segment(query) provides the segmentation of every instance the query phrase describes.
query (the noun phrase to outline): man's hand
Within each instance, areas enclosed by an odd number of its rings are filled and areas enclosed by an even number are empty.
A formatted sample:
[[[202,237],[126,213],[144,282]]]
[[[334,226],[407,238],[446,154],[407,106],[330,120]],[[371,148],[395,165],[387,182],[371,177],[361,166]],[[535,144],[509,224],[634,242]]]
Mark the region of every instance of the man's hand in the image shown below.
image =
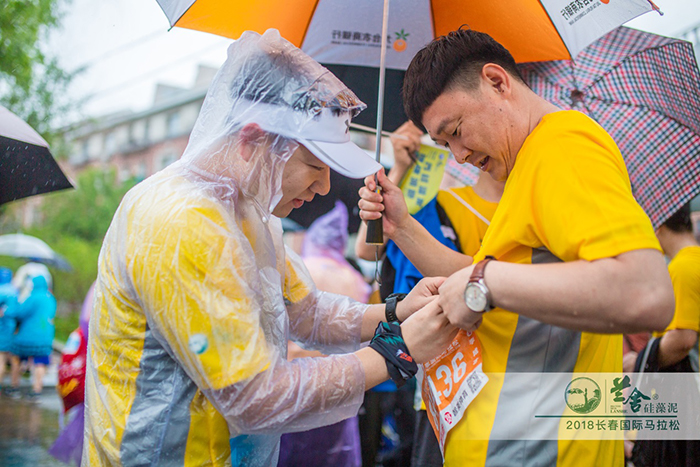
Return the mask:
[[[480,326],[482,319],[482,313],[476,313],[470,310],[466,305],[464,297],[464,291],[474,268],[474,264],[453,274],[443,282],[439,289],[439,303],[450,323],[468,332],[475,331]]]
[[[412,315],[401,325],[402,335],[412,357],[418,363],[423,363],[437,356],[451,343],[458,331],[457,327],[451,325],[439,305],[437,297],[434,297],[427,305]]]
[[[396,311],[399,321],[403,322],[415,312],[422,308],[434,300],[438,294],[438,290],[445,280],[445,277],[430,277],[421,279],[406,297],[402,301],[398,302]]]
[[[630,373],[634,371],[634,369],[638,355],[638,353],[633,351],[629,351],[626,355],[623,356],[623,372]]]
[[[382,189],[381,193],[376,193],[376,184],[374,180],[374,175],[368,176],[365,180],[365,186],[359,190],[360,199],[358,203],[360,210],[360,218],[365,221],[383,218],[383,230],[385,235],[390,238],[403,225],[408,222],[410,218],[406,204],[401,189],[389,180],[385,174],[382,168],[377,174],[378,182]]]

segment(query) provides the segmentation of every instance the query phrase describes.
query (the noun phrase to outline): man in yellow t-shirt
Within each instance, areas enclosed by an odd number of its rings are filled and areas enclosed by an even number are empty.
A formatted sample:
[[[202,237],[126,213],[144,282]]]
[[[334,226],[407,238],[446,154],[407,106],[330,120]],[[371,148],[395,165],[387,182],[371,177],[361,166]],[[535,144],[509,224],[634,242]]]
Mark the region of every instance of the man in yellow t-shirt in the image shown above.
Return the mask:
[[[659,346],[659,364],[663,367],[677,363],[688,355],[694,370],[698,372],[698,334],[700,330],[700,248],[694,236],[690,214],[690,204],[688,203],[662,224],[657,230],[657,236],[664,252],[671,259],[668,268],[673,285],[676,305],[673,320],[662,333],[654,333],[654,337],[662,337]]]
[[[446,187],[451,183],[444,178],[441,184],[442,189],[437,193],[437,203],[444,212],[449,222],[449,226],[441,225],[442,233],[455,244],[463,255],[457,254],[450,248],[435,240],[433,247],[423,246],[448,257],[454,262],[451,270],[445,269],[442,274],[447,275],[469,264],[468,259],[477,253],[503,192],[503,182],[494,181],[489,174],[482,173],[474,186]],[[411,458],[411,466],[418,467],[442,466],[443,460],[438,442],[428,419],[425,403],[421,400],[420,410],[416,414],[416,419]],[[394,155],[394,165],[386,176],[397,186],[413,162],[411,154],[420,148],[423,132],[409,120],[396,130],[391,138]],[[375,246],[366,244],[366,224],[362,223],[356,241],[356,254],[360,258],[371,261],[375,259]],[[420,270],[421,262],[414,265]],[[431,208],[431,204],[423,209]]]
[[[545,381],[529,389],[514,385],[509,375],[517,373],[617,372],[622,370],[622,333],[664,329],[673,315],[673,293],[661,252],[649,219],[633,197],[624,161],[614,141],[596,122],[576,111],[563,111],[535,94],[523,81],[509,52],[485,33],[461,29],[433,41],[415,56],[404,79],[405,108],[411,121],[426,128],[433,140],[450,148],[459,162],[467,162],[506,183],[504,193],[473,264],[451,275],[440,288],[440,304],[451,322],[466,330],[475,331],[482,344],[483,371],[488,374],[506,374],[489,382],[469,405],[463,417],[446,436],[445,466],[545,465],[550,466],[623,466],[624,460],[622,441],[586,441],[510,435],[528,427],[530,410],[553,395]],[[426,275],[441,275],[449,259],[422,245],[430,245],[419,227],[401,212],[397,191],[380,171],[381,195],[374,192],[374,180],[368,177],[361,193],[362,219],[377,219],[384,212],[384,230]]]

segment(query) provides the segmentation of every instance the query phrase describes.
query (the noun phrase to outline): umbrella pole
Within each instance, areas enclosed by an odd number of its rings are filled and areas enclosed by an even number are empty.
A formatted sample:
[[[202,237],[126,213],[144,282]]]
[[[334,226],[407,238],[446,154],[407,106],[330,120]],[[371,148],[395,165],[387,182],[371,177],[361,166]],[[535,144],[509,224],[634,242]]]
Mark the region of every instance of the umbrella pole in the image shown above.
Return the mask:
[[[376,161],[380,163],[381,155],[381,142],[383,122],[384,93],[385,89],[386,52],[388,28],[389,0],[384,0],[381,49],[380,56],[379,81],[377,112],[375,156]],[[367,221],[367,228],[366,243],[372,245],[377,245],[377,250],[374,255],[378,257],[378,250],[379,246],[384,244],[383,234],[382,219]],[[375,183],[379,193],[380,189],[375,173]]]

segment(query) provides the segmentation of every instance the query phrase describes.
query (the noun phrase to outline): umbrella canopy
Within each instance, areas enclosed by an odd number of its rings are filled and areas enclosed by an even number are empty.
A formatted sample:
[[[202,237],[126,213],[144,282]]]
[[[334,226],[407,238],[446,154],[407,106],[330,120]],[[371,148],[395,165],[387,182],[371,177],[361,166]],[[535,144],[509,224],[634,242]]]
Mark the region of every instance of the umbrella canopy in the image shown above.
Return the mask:
[[[390,5],[386,54],[386,91],[383,128],[392,132],[406,120],[400,93],[404,71],[416,52],[436,37],[457,29],[464,24],[476,30],[486,32],[506,47],[518,62],[569,59],[597,38],[629,20],[656,7],[648,0],[619,0],[612,2],[597,0],[517,0],[494,2],[479,0],[401,0]],[[291,2],[284,0],[232,1],[209,0],[157,0],[171,25],[236,38],[247,29],[261,33],[271,27],[279,30],[282,35],[328,68],[356,93],[369,106],[353,122],[372,127],[377,121],[377,84],[379,80],[379,54],[382,38],[383,1],[374,0],[298,0]]]
[[[69,188],[73,187],[50,153],[46,141],[24,121],[4,107],[0,105],[0,204],[31,196]]]
[[[623,23],[655,7],[647,0],[602,1],[598,0],[527,0],[491,2],[480,0],[403,0],[394,4],[389,18],[390,45],[386,68],[405,69],[415,53],[435,37],[457,29],[465,23],[475,30],[486,32],[511,51],[517,62],[569,59],[597,38]],[[283,36],[322,63],[377,66],[375,55],[366,52],[380,46],[383,3],[376,0],[299,0],[292,2],[285,0],[232,1],[210,0],[157,0],[172,25],[237,38],[245,29],[260,32],[272,27],[278,29]]]
[[[482,0],[403,0],[389,13],[389,1],[365,0],[300,0],[292,2],[284,0],[233,1],[209,0],[157,0],[171,25],[236,38],[245,30],[263,32],[269,28],[277,28],[283,36],[319,62],[331,68],[368,106],[371,111],[354,122],[371,126],[371,120],[376,117],[376,157],[379,162],[381,141],[380,133],[383,128],[396,129],[405,119],[399,88],[402,81],[401,71],[406,69],[416,52],[436,37],[457,29],[465,24],[478,31],[486,32],[510,50],[517,62],[565,59],[571,58],[597,38],[628,20],[656,8],[650,0],[618,0],[612,3],[607,0],[523,0],[504,2],[486,2]],[[382,244],[381,221],[371,221],[368,226],[367,243]],[[393,92],[384,93],[386,79],[392,87]],[[391,115],[387,126],[383,121],[385,114]]]
[[[684,204],[700,192],[700,75],[691,43],[627,28],[620,27],[596,41],[579,54],[574,61],[521,64],[520,69],[526,81],[536,93],[562,108],[580,110],[599,122],[617,142],[627,165],[635,196],[650,217],[654,226],[658,226]]]
[[[72,269],[67,260],[57,253],[48,245],[43,241],[35,237],[23,234],[10,234],[0,236],[0,255],[29,259],[38,262],[50,265],[61,269],[68,270]]]

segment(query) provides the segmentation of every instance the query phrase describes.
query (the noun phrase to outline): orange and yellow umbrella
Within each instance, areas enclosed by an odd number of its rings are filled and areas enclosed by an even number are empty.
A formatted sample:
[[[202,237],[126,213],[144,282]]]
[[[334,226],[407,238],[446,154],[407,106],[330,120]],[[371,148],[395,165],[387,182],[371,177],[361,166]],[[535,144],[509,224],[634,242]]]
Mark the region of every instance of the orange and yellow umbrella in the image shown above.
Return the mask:
[[[639,15],[656,8],[650,0],[519,0],[497,1],[471,0],[395,0],[391,4],[389,27],[391,42],[387,57],[387,68],[405,69],[412,56],[430,40],[466,24],[473,29],[487,33],[506,47],[518,62],[569,59],[592,42],[614,28]],[[328,49],[353,48],[356,55],[367,55],[367,48],[377,44],[375,36],[381,32],[383,2],[376,0],[275,0],[236,1],[227,0],[157,0],[173,26],[203,31],[235,39],[246,29],[262,33],[269,28],[276,28],[287,39],[324,64],[329,61],[315,55],[314,51],[333,53]],[[391,54],[408,56],[408,60],[392,59]],[[377,55],[371,58],[375,67]],[[346,52],[341,56],[354,55]]]
[[[377,110],[377,131],[376,157],[379,162],[383,122],[385,70],[405,70],[415,53],[435,38],[467,24],[471,29],[487,33],[509,50],[517,62],[525,62],[570,59],[592,42],[616,27],[637,16],[656,8],[650,0],[515,0],[501,1],[471,0],[394,0],[389,15],[389,0],[237,0],[157,0],[172,25],[202,31],[236,39],[247,29],[261,33],[270,28],[275,28],[287,39],[322,64],[365,68],[379,68],[378,91],[376,108],[365,96],[359,96]],[[381,222],[368,227],[368,244],[382,243]],[[354,85],[344,78],[345,83],[355,89]]]

